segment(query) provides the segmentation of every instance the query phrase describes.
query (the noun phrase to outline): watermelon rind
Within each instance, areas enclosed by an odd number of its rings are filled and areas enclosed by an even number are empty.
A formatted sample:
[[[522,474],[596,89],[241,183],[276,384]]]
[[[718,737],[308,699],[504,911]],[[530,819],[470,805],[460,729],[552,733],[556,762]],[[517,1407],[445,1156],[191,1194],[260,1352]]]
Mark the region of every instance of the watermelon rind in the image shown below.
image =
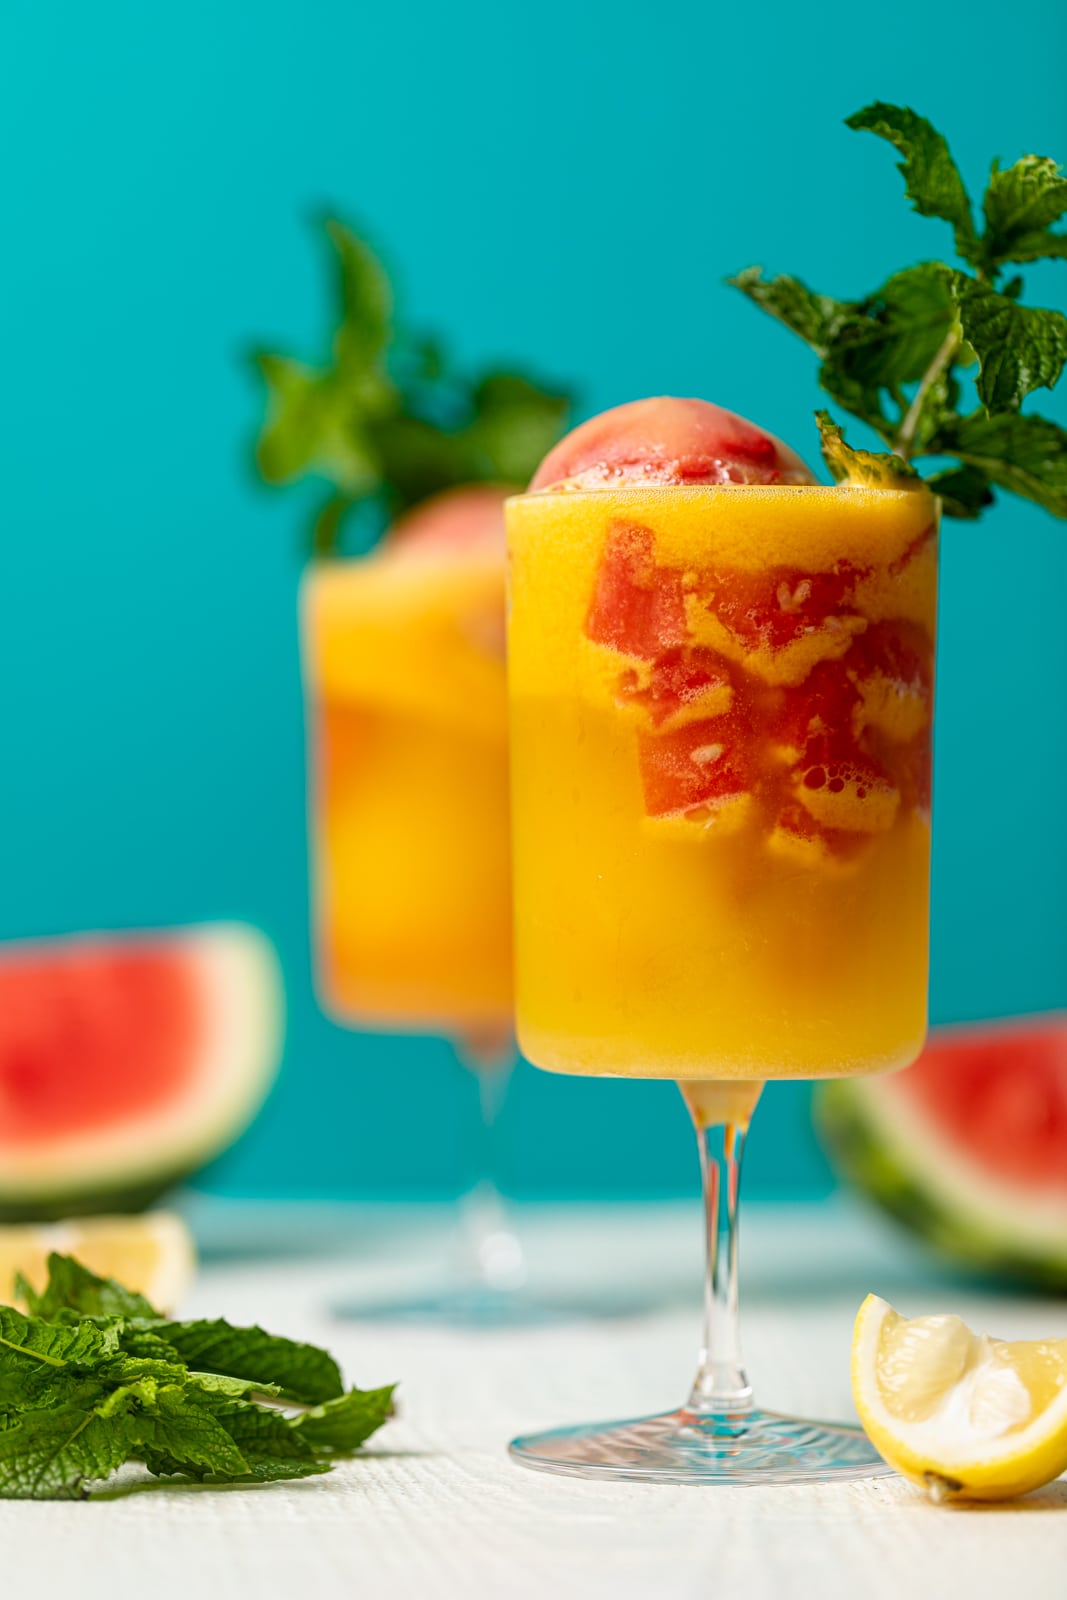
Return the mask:
[[[1037,1201],[973,1164],[912,1107],[888,1079],[825,1082],[817,1087],[814,1105],[816,1126],[836,1171],[907,1228],[923,1238],[942,1258],[990,1276],[1000,1276],[1050,1292],[1067,1292],[1067,1204]]]
[[[228,1148],[256,1115],[272,1085],[279,1066],[284,1025],[283,985],[275,949],[263,934],[246,924],[226,923],[124,935],[100,934],[102,943],[123,937],[157,939],[195,964],[198,981],[205,986],[213,1024],[209,1044],[185,1094],[176,1101],[107,1126],[25,1146],[0,1142],[0,1221],[41,1221],[111,1212],[124,1214],[143,1210]],[[44,957],[51,941],[42,940],[39,946]]]

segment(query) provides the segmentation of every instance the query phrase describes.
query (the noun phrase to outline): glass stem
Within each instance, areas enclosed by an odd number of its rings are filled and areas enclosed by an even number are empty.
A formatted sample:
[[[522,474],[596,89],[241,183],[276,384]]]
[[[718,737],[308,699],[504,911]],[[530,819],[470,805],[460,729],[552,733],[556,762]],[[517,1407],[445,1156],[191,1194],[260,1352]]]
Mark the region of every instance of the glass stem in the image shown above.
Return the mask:
[[[481,1289],[507,1291],[520,1287],[526,1276],[522,1247],[510,1224],[506,1206],[498,1186],[499,1155],[498,1121],[515,1065],[513,1047],[510,1038],[505,1041],[476,1041],[456,1049],[461,1061],[477,1078],[480,1110],[477,1178],[462,1202],[463,1235],[470,1270]]]
[[[738,1205],[741,1163],[748,1126],[763,1084],[742,1082],[728,1083],[697,1082],[679,1084],[696,1129],[700,1156],[706,1237],[706,1257],[703,1347],[687,1407],[691,1412],[708,1415],[746,1412],[752,1408],[752,1390],[741,1362],[738,1304]]]

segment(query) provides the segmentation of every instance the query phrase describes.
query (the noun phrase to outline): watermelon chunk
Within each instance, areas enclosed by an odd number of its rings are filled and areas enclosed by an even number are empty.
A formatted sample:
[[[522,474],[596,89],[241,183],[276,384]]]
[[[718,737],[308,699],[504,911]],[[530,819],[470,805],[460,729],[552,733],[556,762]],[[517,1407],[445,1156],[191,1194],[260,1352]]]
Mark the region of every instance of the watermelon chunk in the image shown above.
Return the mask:
[[[672,726],[721,714],[728,710],[734,694],[730,664],[713,651],[698,647],[681,647],[662,654],[644,670],[630,669],[621,675],[618,688],[619,702],[641,708],[654,727]]]
[[[829,573],[807,573],[787,567],[771,567],[757,573],[710,568],[701,573],[696,593],[699,600],[748,650],[763,648],[780,650],[814,630],[824,628],[833,617],[858,614],[850,601],[861,571],[843,562]]]
[[[139,1208],[225,1149],[252,1119],[265,1097],[279,1063],[282,1009],[280,976],[272,948],[258,932],[238,924],[129,935],[84,935],[0,946],[0,1216],[22,1220]]]
[[[1052,1014],[936,1031],[916,1065],[896,1075],[821,1085],[816,1097],[817,1123],[836,1169],[950,1259],[959,1263],[1067,1291],[1067,1014]]]
[[[682,571],[656,564],[654,537],[650,529],[636,524],[616,523],[609,532],[599,564],[584,632],[589,639],[623,654],[651,659],[686,640],[687,630]]]
[[[638,733],[638,755],[646,812],[651,817],[684,816],[698,811],[706,814],[747,793],[751,780],[744,741],[739,739],[731,718],[720,717],[687,723],[671,732]]]
[[[768,732],[773,742],[792,754],[798,761],[817,737],[835,732],[851,743],[857,712],[861,703],[861,694],[847,660],[838,658],[818,662],[800,685],[779,689],[771,700],[767,718]]]

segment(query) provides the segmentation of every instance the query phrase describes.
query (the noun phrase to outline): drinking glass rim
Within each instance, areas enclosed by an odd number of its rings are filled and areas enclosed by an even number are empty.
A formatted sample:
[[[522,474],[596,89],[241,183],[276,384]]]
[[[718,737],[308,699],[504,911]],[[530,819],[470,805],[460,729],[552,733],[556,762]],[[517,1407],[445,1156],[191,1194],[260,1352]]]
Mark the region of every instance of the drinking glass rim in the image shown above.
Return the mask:
[[[522,504],[556,502],[566,505],[581,502],[630,500],[636,503],[678,502],[679,497],[692,501],[715,500],[725,494],[732,496],[740,492],[766,500],[786,499],[799,495],[825,498],[833,503],[845,496],[902,500],[916,494],[925,494],[932,500],[938,499],[927,483],[919,478],[913,485],[892,487],[864,484],[836,483],[791,484],[731,483],[709,484],[629,483],[591,488],[567,488],[557,487],[519,493],[508,497],[504,503],[506,510]]]

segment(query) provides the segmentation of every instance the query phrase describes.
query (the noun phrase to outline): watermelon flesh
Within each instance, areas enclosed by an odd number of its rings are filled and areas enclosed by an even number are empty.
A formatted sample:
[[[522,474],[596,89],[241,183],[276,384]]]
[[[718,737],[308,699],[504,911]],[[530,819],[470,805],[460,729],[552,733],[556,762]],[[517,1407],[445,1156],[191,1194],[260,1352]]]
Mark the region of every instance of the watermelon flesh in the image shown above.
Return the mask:
[[[73,949],[66,958],[42,964],[38,955],[22,953],[0,961],[0,1141],[28,1146],[152,1112],[181,1091],[187,1063],[200,1048],[210,1023],[202,992],[188,963],[174,960],[164,949],[147,944],[127,949],[106,945]]]
[[[587,639],[624,657],[617,683],[617,701],[643,716],[637,749],[647,815],[702,820],[724,804],[748,796],[761,808],[769,838],[784,833],[816,844],[831,857],[850,859],[864,839],[890,826],[900,805],[929,812],[931,778],[932,647],[926,632],[908,620],[868,621],[854,595],[866,572],[841,561],[831,572],[809,574],[780,565],[755,573],[710,566],[689,572],[656,561],[653,533],[639,524],[617,521],[607,535],[584,625]],[[835,653],[804,667],[801,682],[783,660],[788,648],[823,631]],[[698,642],[704,614],[718,627],[720,647]],[[771,662],[770,677],[749,669],[750,653],[762,650]],[[923,541],[905,559],[922,558]]]
[[[82,935],[0,946],[0,1216],[22,1219],[139,1207],[225,1149],[258,1111],[278,1065],[281,1030],[281,985],[273,949],[257,931],[236,924],[130,935]]]
[[[615,699],[637,722],[637,753],[646,813],[650,819],[688,819],[704,829],[727,809],[747,808],[762,826],[771,848],[849,863],[867,840],[891,827],[900,808],[929,812],[933,649],[930,635],[916,623],[872,617],[861,588],[875,572],[840,559],[830,570],[808,572],[781,563],[749,570],[714,559],[685,569],[659,558],[653,529],[620,515],[611,522],[600,554],[584,626],[586,639],[620,657]],[[661,397],[616,407],[579,426],[548,454],[532,481],[532,492],[562,493],[655,486],[678,490],[700,486],[797,486],[817,481],[790,447],[742,417],[706,401]],[[928,556],[933,526],[904,551],[893,575]]]
[[[1059,1196],[1067,1207],[1067,1017],[1051,1021],[1043,1019],[982,1029],[948,1032],[932,1040],[922,1057],[920,1070],[908,1071],[887,1082],[887,1094],[899,1096],[938,1133],[957,1144],[974,1165],[1029,1192]]]
[[[1053,1014],[936,1031],[919,1060],[909,1069],[889,1077],[819,1086],[815,1115],[836,1170],[956,1262],[1067,1291],[1067,1014]]]

